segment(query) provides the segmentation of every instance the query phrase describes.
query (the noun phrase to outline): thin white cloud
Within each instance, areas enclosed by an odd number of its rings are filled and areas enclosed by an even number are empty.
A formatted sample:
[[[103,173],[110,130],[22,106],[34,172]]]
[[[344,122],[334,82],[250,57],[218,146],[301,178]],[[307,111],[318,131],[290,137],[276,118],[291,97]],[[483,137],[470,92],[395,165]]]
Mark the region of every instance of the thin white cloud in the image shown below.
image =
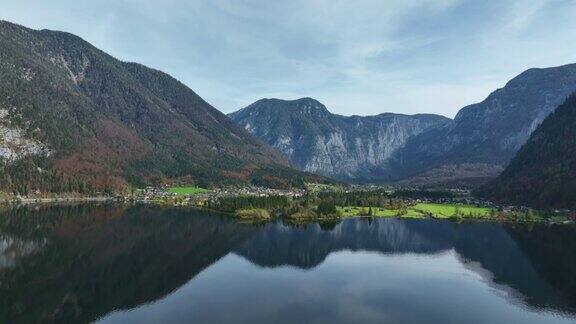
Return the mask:
[[[532,21],[539,11],[543,9],[545,5],[551,2],[548,0],[525,0],[525,1],[514,3],[509,11],[506,26],[508,30],[509,29],[513,31],[518,31],[529,26]]]

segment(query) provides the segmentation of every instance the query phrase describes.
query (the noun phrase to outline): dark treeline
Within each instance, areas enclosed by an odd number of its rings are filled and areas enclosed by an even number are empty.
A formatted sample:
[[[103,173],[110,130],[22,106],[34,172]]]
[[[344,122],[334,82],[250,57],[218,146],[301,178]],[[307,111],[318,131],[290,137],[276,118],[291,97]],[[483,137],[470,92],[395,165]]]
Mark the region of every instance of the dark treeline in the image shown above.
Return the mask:
[[[345,207],[346,206],[365,207],[367,208],[374,207],[390,209],[405,209],[407,204],[405,199],[399,195],[392,195],[383,190],[375,190],[371,191],[340,192],[325,193],[319,194],[317,199],[323,202],[329,203],[333,205]]]
[[[245,196],[239,196],[237,197],[224,197],[208,201],[207,206],[208,208],[221,211],[233,212],[244,209],[259,209],[274,210],[288,208],[292,205],[289,198],[284,196],[271,196],[267,197]]]
[[[353,206],[368,207],[372,206],[379,207],[383,207],[388,206],[390,202],[390,198],[387,192],[383,190],[375,190],[373,191],[365,191],[343,192],[326,192],[318,194],[318,198],[323,201],[329,201],[338,206]]]
[[[291,198],[284,196],[277,196],[259,197],[251,196],[229,197],[224,197],[212,200],[207,203],[206,207],[210,209],[227,212],[236,212],[240,210],[260,209],[264,209],[275,214],[290,216],[291,215],[300,215],[297,217],[315,218],[319,216],[332,216],[337,214],[335,200],[324,197],[320,197],[312,195],[305,195],[307,196],[296,198]]]
[[[206,206],[211,209],[228,212],[233,212],[243,209],[264,209],[275,212],[280,211],[288,213],[305,213],[312,210],[321,215],[328,215],[336,213],[336,206],[346,207],[345,206],[385,208],[389,209],[400,210],[405,209],[409,203],[406,198],[410,199],[418,197],[440,197],[445,198],[449,192],[440,192],[425,196],[432,191],[403,191],[399,193],[390,194],[383,190],[373,190],[371,191],[337,192],[324,192],[317,194],[311,194],[296,198],[290,198],[283,196],[257,197],[252,196],[226,197],[210,200]]]

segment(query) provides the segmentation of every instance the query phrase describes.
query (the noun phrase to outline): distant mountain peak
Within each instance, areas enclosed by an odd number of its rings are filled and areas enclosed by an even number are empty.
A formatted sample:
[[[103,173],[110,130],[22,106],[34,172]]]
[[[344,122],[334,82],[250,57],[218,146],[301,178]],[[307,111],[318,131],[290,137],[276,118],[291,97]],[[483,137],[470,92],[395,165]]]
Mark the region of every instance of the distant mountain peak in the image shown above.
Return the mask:
[[[278,110],[278,113],[304,114],[307,115],[316,115],[325,116],[330,114],[326,106],[317,100],[309,97],[298,98],[300,99],[289,100],[270,98],[261,99],[250,105],[245,108],[249,111],[254,109],[261,110],[263,109]]]
[[[300,104],[304,104],[319,105],[323,106],[324,105],[317,100],[313,98],[309,97],[301,97],[303,98],[293,99],[289,99],[269,98],[264,98],[256,101],[254,104],[258,103],[269,102],[274,102],[291,103],[291,102]]]
[[[387,179],[386,160],[411,137],[429,128],[443,125],[451,119],[436,115],[426,115],[412,116],[389,113],[373,116],[342,116],[330,113],[323,104],[312,98],[303,98],[295,100],[267,99],[260,100],[243,109],[228,115],[236,122],[250,132],[288,156],[294,165],[303,170],[344,179],[364,177],[371,178]]]
[[[444,128],[424,133],[416,137],[395,155],[395,167],[401,170],[402,177],[415,179],[421,183],[479,184],[497,176],[530,136],[537,126],[571,94],[576,90],[576,63],[546,68],[535,68],[524,71],[512,79],[502,88],[495,90],[484,101],[464,107],[460,110],[451,124]]]

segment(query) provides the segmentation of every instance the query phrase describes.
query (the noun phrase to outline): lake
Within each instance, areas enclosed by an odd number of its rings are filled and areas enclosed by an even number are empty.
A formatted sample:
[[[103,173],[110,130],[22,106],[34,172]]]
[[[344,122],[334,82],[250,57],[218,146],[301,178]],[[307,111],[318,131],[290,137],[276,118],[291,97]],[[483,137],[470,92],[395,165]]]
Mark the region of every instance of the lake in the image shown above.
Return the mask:
[[[453,223],[449,221],[352,218],[338,223],[291,225],[279,222],[263,224],[241,224],[228,217],[186,209],[102,204],[96,205],[25,207],[0,211],[0,323],[94,322],[99,323],[503,323],[572,323],[576,321],[576,226],[537,224],[505,224],[486,222]]]

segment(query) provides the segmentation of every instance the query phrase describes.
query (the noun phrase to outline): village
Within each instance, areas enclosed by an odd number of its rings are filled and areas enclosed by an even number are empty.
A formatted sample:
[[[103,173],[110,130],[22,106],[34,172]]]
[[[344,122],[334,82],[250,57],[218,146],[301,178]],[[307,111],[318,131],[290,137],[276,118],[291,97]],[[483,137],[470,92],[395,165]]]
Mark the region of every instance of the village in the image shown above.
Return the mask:
[[[387,186],[373,185],[351,185],[344,187],[338,187],[314,184],[310,184],[304,189],[299,188],[287,189],[278,189],[255,186],[216,188],[209,190],[200,189],[195,187],[174,187],[166,186],[156,187],[150,186],[136,191],[132,197],[125,197],[125,199],[140,202],[152,202],[173,201],[180,205],[204,206],[207,201],[236,197],[276,197],[281,196],[291,198],[298,198],[308,195],[329,195],[337,192],[345,194],[367,192],[378,192],[393,198],[402,199],[409,203],[425,203],[470,205],[501,209],[507,211],[518,209],[518,206],[498,206],[490,202],[477,199],[472,197],[469,191],[458,189],[447,191],[429,191],[432,195],[428,196],[420,191],[415,191],[391,188]],[[441,197],[441,193],[450,193]],[[409,194],[414,192],[418,195]]]
[[[343,187],[312,184],[308,184],[306,188],[276,189],[257,186],[214,188],[210,190],[193,187],[173,187],[167,186],[155,187],[150,186],[136,191],[132,197],[125,197],[125,200],[143,203],[152,203],[175,206],[185,206],[201,208],[212,208],[220,202],[228,199],[251,197],[264,198],[287,197],[291,202],[300,198],[313,197],[319,200],[329,200],[339,195],[350,195],[366,193],[379,196],[404,205],[419,208],[418,213],[447,217],[461,213],[475,214],[493,218],[504,215],[510,215],[514,218],[523,217],[533,218],[529,216],[542,213],[523,206],[511,206],[494,204],[493,202],[480,200],[471,196],[469,191],[460,189],[444,190],[423,190],[399,188],[392,188],[388,186],[370,185],[350,185]],[[550,219],[556,222],[572,221],[575,213],[569,210],[550,210],[546,212]],[[351,215],[362,214],[362,206],[340,206],[343,212]],[[385,214],[384,210],[380,209]]]
[[[189,188],[189,190],[178,191],[168,186],[158,187],[151,186],[136,191],[133,197],[126,197],[127,200],[133,200],[139,202],[173,202],[178,205],[183,205],[196,206],[200,207],[205,206],[206,202],[212,200],[217,200],[222,198],[241,197],[264,197],[283,196],[292,198],[296,198],[304,196],[308,192],[304,189],[290,189],[286,190],[252,186],[240,187],[218,188],[210,190],[194,190],[193,187],[178,187],[181,188]]]

